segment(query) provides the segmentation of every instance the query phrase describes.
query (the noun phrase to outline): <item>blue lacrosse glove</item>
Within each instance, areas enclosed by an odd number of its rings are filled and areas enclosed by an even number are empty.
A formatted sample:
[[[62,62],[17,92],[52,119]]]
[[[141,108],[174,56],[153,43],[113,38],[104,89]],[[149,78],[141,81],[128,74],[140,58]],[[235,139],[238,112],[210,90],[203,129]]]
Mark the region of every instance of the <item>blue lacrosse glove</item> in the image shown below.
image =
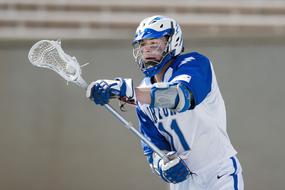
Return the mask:
[[[191,173],[185,162],[178,156],[175,155],[175,152],[169,152],[167,155],[172,158],[169,162],[165,163],[164,160],[155,153],[153,153],[149,155],[147,155],[147,159],[150,165],[151,169],[157,173],[165,182],[174,184],[179,183],[187,179],[191,174]]]
[[[122,97],[133,98],[134,96],[134,92],[133,88],[132,79],[127,79],[117,78],[114,80],[98,80],[91,83],[88,85],[86,93],[86,97],[89,98],[94,101],[97,105],[101,105],[108,104],[110,99],[111,98],[118,97]]]

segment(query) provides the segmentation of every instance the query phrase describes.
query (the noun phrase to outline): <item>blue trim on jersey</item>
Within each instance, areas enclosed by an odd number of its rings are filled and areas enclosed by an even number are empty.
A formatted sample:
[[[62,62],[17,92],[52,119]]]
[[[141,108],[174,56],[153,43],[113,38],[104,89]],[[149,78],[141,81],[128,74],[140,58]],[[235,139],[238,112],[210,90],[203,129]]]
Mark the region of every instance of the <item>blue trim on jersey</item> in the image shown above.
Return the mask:
[[[171,149],[170,145],[165,138],[158,130],[149,117],[138,107],[136,107],[137,116],[139,120],[140,129],[141,133],[145,136],[154,144],[161,150],[164,150],[171,151]],[[143,142],[141,142],[142,144],[143,150],[145,155],[151,154],[153,151],[152,149]]]
[[[237,169],[237,165],[236,161],[234,157],[231,157],[232,162],[233,162],[234,171],[235,172],[230,175],[233,176],[234,184],[234,190],[238,190],[238,182]]]
[[[197,52],[193,52],[185,54],[184,54],[177,57],[171,67],[173,68],[173,74],[169,81],[180,75],[187,75],[191,76],[191,78],[190,82],[187,82],[183,80],[179,80],[176,82],[181,82],[181,83],[186,85],[186,86],[191,92],[194,98],[195,106],[201,103],[205,98],[211,90],[212,80],[212,74],[211,65],[209,59],[203,55]]]

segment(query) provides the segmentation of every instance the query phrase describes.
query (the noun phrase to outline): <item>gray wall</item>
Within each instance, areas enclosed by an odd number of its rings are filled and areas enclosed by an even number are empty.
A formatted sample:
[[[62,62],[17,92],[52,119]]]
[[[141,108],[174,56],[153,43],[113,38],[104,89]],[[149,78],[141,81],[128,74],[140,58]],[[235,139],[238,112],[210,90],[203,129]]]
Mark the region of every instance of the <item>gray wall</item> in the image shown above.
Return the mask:
[[[152,175],[142,153],[138,139],[133,136],[111,115],[101,107],[96,106],[86,99],[83,90],[71,84],[69,86],[56,74],[50,71],[33,67],[28,63],[27,56],[28,51],[34,42],[28,41],[0,41],[0,179],[0,189],[11,190],[65,190],[114,189],[118,190],[133,189],[137,190],[150,189],[167,189],[167,186],[156,177]],[[284,146],[285,142],[282,138],[285,133],[284,122],[285,91],[284,86],[285,78],[284,74],[285,40],[276,38],[268,39],[255,39],[191,40],[186,42],[186,46],[192,50],[200,51],[210,57],[214,65],[222,93],[226,102],[228,121],[228,132],[234,145],[239,153],[239,159],[243,165],[246,189],[283,189],[285,151]],[[128,41],[63,41],[63,46],[66,52],[76,56],[81,63],[90,62],[91,64],[83,69],[83,75],[89,81],[102,78],[113,78],[117,76],[132,77],[137,85],[142,75],[133,63],[131,48]],[[137,124],[133,108],[129,108],[128,112],[124,114],[130,121]],[[117,101],[112,104],[117,108]]]

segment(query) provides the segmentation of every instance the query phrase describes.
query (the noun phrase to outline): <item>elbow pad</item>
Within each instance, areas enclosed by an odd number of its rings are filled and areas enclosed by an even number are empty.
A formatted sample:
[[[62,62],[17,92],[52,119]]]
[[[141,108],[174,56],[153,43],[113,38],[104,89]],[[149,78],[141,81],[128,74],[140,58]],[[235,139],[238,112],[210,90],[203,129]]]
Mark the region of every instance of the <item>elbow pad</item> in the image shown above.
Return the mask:
[[[177,86],[178,97],[179,99],[178,103],[175,109],[178,112],[183,112],[189,110],[191,106],[192,94],[187,88],[186,86],[180,83],[178,83]]]
[[[167,108],[172,109],[178,112],[183,112],[190,109],[191,105],[191,100],[192,98],[191,93],[186,87],[186,86],[180,83],[172,84],[174,83],[156,83],[151,89],[150,94],[151,92],[151,100],[150,107],[156,107]]]

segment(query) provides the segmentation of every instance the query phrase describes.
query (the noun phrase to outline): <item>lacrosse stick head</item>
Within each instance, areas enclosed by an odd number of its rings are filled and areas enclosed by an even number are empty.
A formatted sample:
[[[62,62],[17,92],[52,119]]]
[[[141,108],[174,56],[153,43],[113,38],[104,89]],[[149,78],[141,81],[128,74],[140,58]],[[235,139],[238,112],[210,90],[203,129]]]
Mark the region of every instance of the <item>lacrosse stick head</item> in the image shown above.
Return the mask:
[[[57,73],[67,81],[72,82],[76,84],[85,88],[87,87],[87,86],[86,82],[82,79],[81,74],[81,70],[80,66],[75,57],[72,57],[64,52],[61,46],[61,41],[41,40],[34,44],[31,48],[28,55],[29,60],[34,66],[51,69]]]

